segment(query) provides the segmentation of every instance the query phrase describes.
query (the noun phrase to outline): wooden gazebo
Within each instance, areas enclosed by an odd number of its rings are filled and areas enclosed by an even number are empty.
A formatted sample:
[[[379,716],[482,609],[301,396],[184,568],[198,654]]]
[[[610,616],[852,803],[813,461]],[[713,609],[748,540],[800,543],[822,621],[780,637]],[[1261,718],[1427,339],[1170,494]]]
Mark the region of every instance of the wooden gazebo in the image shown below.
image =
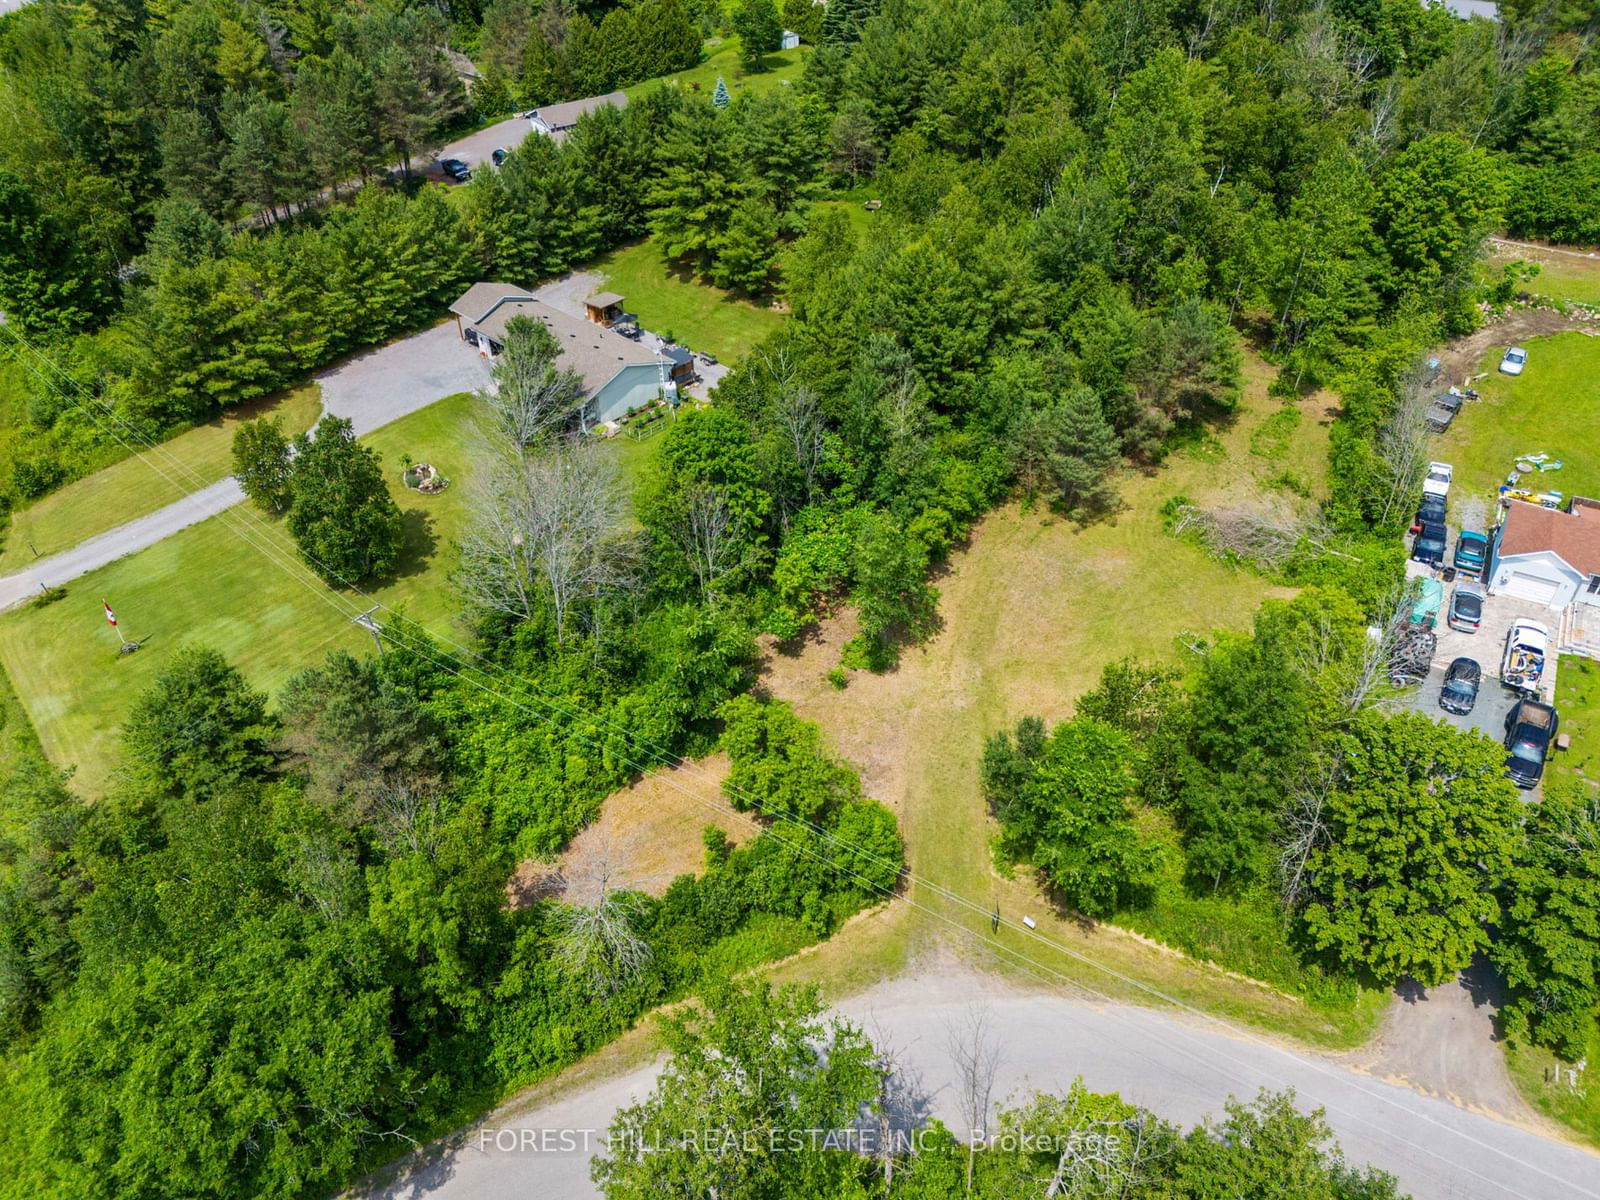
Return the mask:
[[[623,315],[624,298],[619,294],[611,292],[601,292],[590,296],[584,302],[588,320],[599,325],[609,326]]]

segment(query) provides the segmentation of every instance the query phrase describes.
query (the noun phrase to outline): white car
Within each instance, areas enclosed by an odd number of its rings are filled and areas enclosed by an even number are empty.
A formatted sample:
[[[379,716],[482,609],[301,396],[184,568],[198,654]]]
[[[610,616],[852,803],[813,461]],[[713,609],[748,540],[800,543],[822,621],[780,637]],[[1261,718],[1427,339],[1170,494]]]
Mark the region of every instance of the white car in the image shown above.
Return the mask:
[[[1526,350],[1518,346],[1512,346],[1506,352],[1499,367],[1500,372],[1512,376],[1519,376],[1523,371],[1527,356]]]
[[[1422,487],[1423,494],[1444,497],[1448,494],[1453,477],[1452,464],[1440,462],[1430,462]]]

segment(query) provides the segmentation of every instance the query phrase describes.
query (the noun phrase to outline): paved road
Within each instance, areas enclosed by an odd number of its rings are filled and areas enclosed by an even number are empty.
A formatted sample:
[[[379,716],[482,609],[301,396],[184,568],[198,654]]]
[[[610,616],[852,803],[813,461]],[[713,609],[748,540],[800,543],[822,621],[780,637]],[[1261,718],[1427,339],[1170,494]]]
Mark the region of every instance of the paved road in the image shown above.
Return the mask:
[[[1100,1005],[1058,994],[1022,992],[1002,983],[953,970],[889,980],[839,1006],[879,1043],[897,1048],[921,1110],[959,1128],[945,1031],[981,996],[1004,1043],[995,1097],[1066,1088],[1079,1075],[1092,1090],[1113,1091],[1183,1125],[1219,1113],[1228,1094],[1251,1097],[1261,1088],[1293,1086],[1303,1107],[1322,1106],[1349,1159],[1390,1170],[1418,1200],[1590,1200],[1600,1196],[1600,1155],[1372,1077],[1319,1055],[1290,1051],[1176,1016],[1122,1005]],[[652,1067],[586,1086],[553,1103],[532,1107],[511,1102],[479,1125],[420,1155],[397,1177],[355,1193],[384,1200],[522,1200],[533,1195],[574,1199],[598,1195],[588,1179],[588,1158],[603,1148],[604,1132],[617,1108],[648,1093],[657,1072]]]
[[[453,319],[425,331],[359,355],[319,375],[325,412],[351,419],[356,435],[362,436],[449,395],[481,388],[490,378],[485,360],[461,341]],[[112,529],[59,554],[39,560],[21,572],[0,578],[0,611],[39,593],[42,586],[55,587],[149,546],[239,503],[244,497],[236,481],[230,477],[195,492],[155,512]],[[145,453],[153,465],[180,478],[159,448]]]

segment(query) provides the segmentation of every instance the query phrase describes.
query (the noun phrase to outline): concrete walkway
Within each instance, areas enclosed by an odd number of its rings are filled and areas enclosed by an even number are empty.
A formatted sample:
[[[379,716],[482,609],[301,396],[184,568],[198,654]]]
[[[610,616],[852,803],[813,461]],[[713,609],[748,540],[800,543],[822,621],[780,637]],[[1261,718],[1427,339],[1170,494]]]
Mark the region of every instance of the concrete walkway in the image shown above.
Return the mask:
[[[954,965],[881,983],[838,1006],[879,1044],[897,1050],[914,1110],[960,1128],[955,1072],[947,1051],[948,1031],[976,1001],[984,1006],[1003,1047],[994,1095],[998,1104],[1024,1099],[1032,1090],[1063,1091],[1080,1075],[1091,1090],[1116,1093],[1184,1126],[1221,1113],[1227,1096],[1253,1099],[1260,1088],[1293,1088],[1300,1108],[1321,1106],[1349,1161],[1372,1164],[1392,1173],[1416,1200],[1593,1200],[1600,1195],[1600,1156],[1526,1128],[1369,1076],[1327,1056],[1284,1048],[1189,1018],[1120,1004],[1098,1004],[1057,992],[1032,992]],[[546,1104],[511,1101],[477,1125],[420,1152],[390,1177],[352,1193],[387,1200],[510,1200],[530,1196],[597,1197],[588,1175],[590,1157],[604,1150],[606,1131],[617,1109],[648,1094],[660,1068],[653,1066],[585,1085]]]
[[[322,388],[323,413],[350,419],[357,437],[365,435],[450,395],[483,387],[490,379],[487,362],[460,340],[453,320],[357,356],[315,377]],[[68,550],[34,562],[24,570],[0,579],[0,610],[14,606],[50,587],[55,587],[143,549],[239,503],[244,497],[236,480],[230,477],[198,490],[161,509],[93,537]],[[154,469],[182,477],[158,450],[146,451]]]

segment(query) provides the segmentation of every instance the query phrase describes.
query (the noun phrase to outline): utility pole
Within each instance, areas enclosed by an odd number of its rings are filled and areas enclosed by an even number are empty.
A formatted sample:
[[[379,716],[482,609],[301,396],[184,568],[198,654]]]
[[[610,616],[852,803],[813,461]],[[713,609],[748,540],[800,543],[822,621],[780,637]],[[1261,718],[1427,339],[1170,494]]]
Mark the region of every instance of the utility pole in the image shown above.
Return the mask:
[[[378,609],[378,605],[359,615],[353,619],[353,624],[362,627],[372,634],[379,656],[383,657],[384,652],[381,634],[382,628],[372,616]]]

